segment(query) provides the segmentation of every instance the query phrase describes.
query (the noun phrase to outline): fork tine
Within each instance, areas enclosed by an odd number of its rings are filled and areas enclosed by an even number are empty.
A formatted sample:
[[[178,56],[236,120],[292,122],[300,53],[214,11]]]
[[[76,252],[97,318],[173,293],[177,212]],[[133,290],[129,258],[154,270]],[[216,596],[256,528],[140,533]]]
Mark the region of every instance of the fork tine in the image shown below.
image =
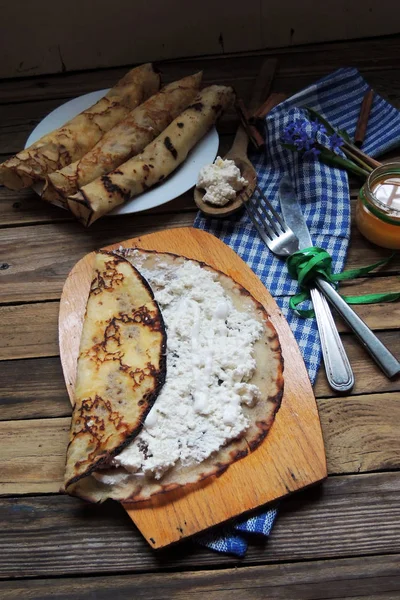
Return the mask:
[[[285,224],[280,216],[273,207],[271,203],[268,200],[263,192],[259,186],[260,185],[256,185],[257,192],[258,192],[267,207],[271,212],[281,227],[282,231],[285,232],[286,228]]]
[[[250,193],[246,193],[247,200],[244,204],[247,212],[253,223],[256,226],[258,233],[261,229],[271,242],[277,238],[277,234],[275,230],[274,223],[270,216],[265,212],[265,219],[261,213],[260,215],[259,206],[260,202]],[[263,241],[267,243],[264,238],[263,236]]]
[[[272,240],[273,240],[277,237],[273,228],[266,222],[262,219],[260,214],[258,210],[257,211],[258,207],[257,203],[254,203],[250,201],[247,204],[248,207],[252,212],[253,217],[256,219],[260,227],[265,230],[265,231],[270,238]]]
[[[248,215],[250,219],[257,231],[263,242],[264,242],[269,248],[272,240],[273,239],[268,237],[268,232],[266,224],[265,229],[259,225],[256,217],[252,211],[251,204],[249,201],[245,201],[243,204]]]
[[[250,209],[252,212],[253,218],[257,219],[257,217],[260,221],[259,225],[266,230],[268,234],[273,240],[276,236],[273,226],[274,223],[266,212],[264,217],[268,218],[270,225],[262,219],[263,215],[260,214],[259,209],[259,203],[256,199],[252,193],[246,192],[247,202],[244,202],[246,209]],[[248,210],[246,211],[250,214]]]
[[[255,202],[255,206],[260,217],[264,223],[269,223],[270,226],[275,235],[275,236],[279,236],[283,232],[278,222],[272,218],[271,214],[267,210],[262,201]]]
[[[253,224],[263,242],[267,245],[272,252],[280,256],[288,256],[294,253],[298,249],[299,245],[298,239],[290,228],[288,227],[268,201],[257,184],[255,190],[258,194],[257,198],[248,191],[244,192],[245,199],[243,199],[243,204],[249,218]]]

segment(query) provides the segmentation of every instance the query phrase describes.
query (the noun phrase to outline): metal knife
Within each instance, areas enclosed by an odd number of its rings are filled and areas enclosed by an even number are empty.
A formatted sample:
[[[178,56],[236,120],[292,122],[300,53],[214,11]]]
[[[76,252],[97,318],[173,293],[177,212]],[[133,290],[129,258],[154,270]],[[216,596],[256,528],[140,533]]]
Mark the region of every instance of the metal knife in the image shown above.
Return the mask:
[[[365,348],[388,378],[392,378],[400,373],[400,363],[375,335],[364,322],[349,306],[330,284],[322,278],[316,278],[315,283],[318,288],[335,308],[349,326],[357,336]],[[284,219],[299,239],[299,249],[313,246],[310,235],[293,187],[289,179],[285,177],[281,180],[280,187],[280,201]]]
[[[354,386],[354,375],[335,323],[329,306],[325,298],[317,288],[313,287],[310,292],[316,318],[321,344],[327,379],[330,385],[335,391],[346,392]],[[284,220],[298,238],[300,250],[313,245],[310,235],[293,187],[288,178],[283,178],[280,185],[280,203]]]

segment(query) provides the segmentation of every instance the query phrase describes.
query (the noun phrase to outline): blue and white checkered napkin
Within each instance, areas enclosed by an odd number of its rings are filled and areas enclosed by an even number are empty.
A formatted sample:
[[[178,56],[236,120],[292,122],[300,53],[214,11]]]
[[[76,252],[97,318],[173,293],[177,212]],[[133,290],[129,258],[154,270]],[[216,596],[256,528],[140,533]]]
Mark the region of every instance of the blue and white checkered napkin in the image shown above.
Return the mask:
[[[294,185],[306,219],[314,245],[327,249],[333,258],[333,272],[339,272],[343,269],[350,235],[350,201],[347,172],[327,166],[317,160],[303,158],[298,154],[284,148],[280,141],[285,126],[291,121],[304,115],[303,106],[313,108],[323,115],[335,126],[348,132],[350,136],[354,135],[362,100],[369,86],[354,68],[343,68],[326,77],[277,106],[265,119],[265,133],[267,146],[265,154],[254,154],[251,159],[258,173],[258,184],[279,212],[278,187],[283,176],[288,174]],[[273,255],[264,245],[245,213],[238,217],[232,217],[225,220],[210,219],[198,214],[194,226],[214,234],[233,249],[255,272],[275,299],[287,319],[301,350],[311,382],[314,383],[321,360],[321,348],[315,319],[300,319],[289,308],[289,298],[298,291],[298,285],[288,274],[284,261]],[[372,156],[398,145],[400,140],[400,112],[375,93],[363,150]],[[247,542],[240,532],[252,532],[268,535],[273,525],[277,512],[275,508],[211,536],[202,536],[198,541],[217,551],[235,554],[241,556],[246,552]]]

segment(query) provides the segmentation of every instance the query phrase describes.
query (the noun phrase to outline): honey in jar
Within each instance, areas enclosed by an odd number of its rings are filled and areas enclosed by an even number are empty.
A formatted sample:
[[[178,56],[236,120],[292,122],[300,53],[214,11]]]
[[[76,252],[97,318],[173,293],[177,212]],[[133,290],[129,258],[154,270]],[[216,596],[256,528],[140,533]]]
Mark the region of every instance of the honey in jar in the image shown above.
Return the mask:
[[[360,191],[356,207],[356,223],[359,230],[368,240],[382,247],[394,249],[400,249],[400,163],[390,163],[376,168],[370,175]]]

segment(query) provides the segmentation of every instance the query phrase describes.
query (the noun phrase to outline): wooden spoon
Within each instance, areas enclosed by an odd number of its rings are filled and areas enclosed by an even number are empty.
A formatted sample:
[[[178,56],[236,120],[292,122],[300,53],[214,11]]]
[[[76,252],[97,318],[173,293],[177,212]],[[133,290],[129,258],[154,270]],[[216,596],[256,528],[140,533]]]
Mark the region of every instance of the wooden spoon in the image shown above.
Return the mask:
[[[219,207],[203,201],[204,191],[195,187],[194,192],[194,199],[197,206],[204,214],[217,218],[222,218],[230,215],[236,212],[242,208],[243,202],[253,194],[257,180],[257,175],[253,166],[247,156],[248,136],[241,124],[238,129],[231,148],[224,158],[233,160],[243,176],[248,182],[247,186],[237,193],[236,197],[224,206]]]

